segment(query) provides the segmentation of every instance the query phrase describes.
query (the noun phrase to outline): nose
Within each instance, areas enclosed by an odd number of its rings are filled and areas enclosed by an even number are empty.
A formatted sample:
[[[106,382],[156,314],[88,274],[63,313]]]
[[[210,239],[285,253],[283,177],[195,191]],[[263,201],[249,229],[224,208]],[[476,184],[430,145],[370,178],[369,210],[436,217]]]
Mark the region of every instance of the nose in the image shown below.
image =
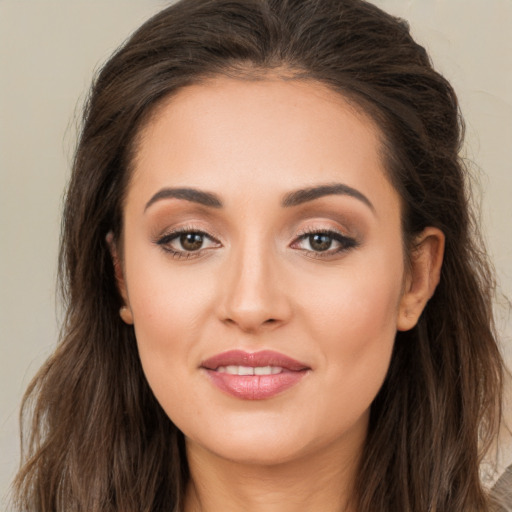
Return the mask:
[[[218,311],[219,319],[225,324],[235,326],[247,333],[256,333],[263,331],[272,330],[290,321],[292,310],[290,301],[285,289],[285,280],[278,267],[277,256],[261,244],[251,246],[247,245],[234,252],[226,263],[225,271],[220,276],[221,297],[218,303]]]

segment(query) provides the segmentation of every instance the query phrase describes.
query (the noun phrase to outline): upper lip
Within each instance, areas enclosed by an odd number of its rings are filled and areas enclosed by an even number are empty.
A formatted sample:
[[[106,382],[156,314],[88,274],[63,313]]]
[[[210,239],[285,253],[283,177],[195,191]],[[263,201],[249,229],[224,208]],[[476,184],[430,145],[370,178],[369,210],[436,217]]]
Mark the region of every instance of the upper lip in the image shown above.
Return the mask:
[[[281,353],[269,350],[260,351],[251,353],[240,350],[232,350],[212,356],[201,363],[201,367],[211,370],[215,370],[220,367],[234,365],[238,366],[257,367],[273,366],[292,371],[299,371],[309,369],[307,365]]]

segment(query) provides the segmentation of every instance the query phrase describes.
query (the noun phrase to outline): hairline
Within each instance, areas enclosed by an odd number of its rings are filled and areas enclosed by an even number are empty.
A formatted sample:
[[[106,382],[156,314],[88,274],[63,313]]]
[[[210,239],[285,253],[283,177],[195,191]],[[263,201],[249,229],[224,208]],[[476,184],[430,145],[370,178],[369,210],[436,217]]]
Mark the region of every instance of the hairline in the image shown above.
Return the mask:
[[[174,101],[175,97],[188,88],[198,86],[207,86],[222,78],[245,82],[294,82],[315,84],[324,87],[326,91],[334,92],[344,101],[354,115],[360,119],[370,122],[378,143],[377,152],[381,161],[385,177],[398,195],[400,204],[400,215],[404,246],[404,254],[406,258],[411,246],[407,239],[406,225],[404,217],[406,206],[399,182],[393,170],[393,141],[384,133],[385,114],[376,104],[365,98],[360,94],[347,88],[337,88],[304,69],[284,65],[266,66],[261,66],[248,61],[229,65],[209,72],[199,74],[188,81],[170,90],[157,99],[143,111],[134,129],[123,158],[124,162],[123,190],[119,207],[122,219],[128,190],[136,172],[139,149],[145,138],[148,126],[158,118],[163,110]]]

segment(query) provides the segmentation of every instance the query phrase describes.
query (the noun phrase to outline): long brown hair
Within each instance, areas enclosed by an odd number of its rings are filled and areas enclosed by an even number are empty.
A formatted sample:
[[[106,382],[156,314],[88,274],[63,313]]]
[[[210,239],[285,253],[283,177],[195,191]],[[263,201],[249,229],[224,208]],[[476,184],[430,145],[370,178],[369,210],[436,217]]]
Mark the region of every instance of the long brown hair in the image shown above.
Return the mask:
[[[406,23],[361,0],[181,0],[150,19],[110,59],[96,78],[86,108],[63,218],[60,264],[60,277],[67,314],[58,348],[31,383],[24,401],[22,421],[31,418],[25,444],[24,462],[16,480],[16,506],[21,510],[39,511],[138,512],[181,511],[188,471],[181,434],[157,403],[142,373],[132,327],[124,324],[117,314],[121,305],[106,235],[121,236],[123,205],[137,133],[161,101],[182,87],[222,73],[254,79],[270,70],[284,70],[288,78],[320,81],[344,95],[368,113],[381,128],[386,169],[403,202],[403,231],[406,244],[427,225],[440,228],[446,236],[446,249],[440,284],[414,329],[397,334],[392,360],[385,383],[372,405],[369,432],[354,492],[358,512],[470,512],[490,510],[489,500],[478,476],[482,457],[498,430],[504,368],[497,346],[492,317],[493,279],[471,215],[467,171],[459,155],[463,128],[456,97],[449,83],[434,70],[424,49],[412,40]]]

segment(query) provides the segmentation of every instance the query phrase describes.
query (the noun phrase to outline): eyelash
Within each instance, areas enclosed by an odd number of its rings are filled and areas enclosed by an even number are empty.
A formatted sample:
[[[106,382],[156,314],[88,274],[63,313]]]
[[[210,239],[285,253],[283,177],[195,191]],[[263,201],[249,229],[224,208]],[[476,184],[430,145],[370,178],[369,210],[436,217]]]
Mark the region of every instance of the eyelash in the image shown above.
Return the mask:
[[[350,250],[359,246],[359,242],[353,238],[345,235],[338,231],[330,229],[306,229],[299,234],[295,242],[293,242],[292,247],[299,242],[304,241],[315,235],[323,235],[328,237],[333,241],[338,243],[339,247],[335,249],[328,249],[324,251],[317,251],[305,249],[298,249],[309,253],[311,257],[325,259]]]
[[[355,239],[347,236],[335,230],[329,229],[309,229],[301,232],[290,246],[293,248],[299,243],[315,235],[323,235],[338,243],[339,247],[335,249],[328,249],[324,251],[319,251],[296,248],[307,253],[312,257],[321,259],[325,259],[341,253],[346,252],[359,246],[359,242]],[[173,249],[170,244],[183,235],[187,235],[191,234],[200,236],[204,239],[208,239],[218,246],[220,243],[217,239],[204,231],[196,229],[192,227],[185,227],[170,232],[155,240],[157,245],[177,259],[188,259],[201,256],[208,248],[201,248],[191,251]]]
[[[170,244],[175,240],[184,235],[192,234],[201,236],[205,239],[209,239],[216,244],[220,244],[220,242],[209,234],[201,230],[190,227],[184,227],[170,232],[157,239],[155,243],[165,251],[171,254],[175,259],[188,259],[200,256],[208,248],[201,248],[195,251],[179,250],[173,249]]]

